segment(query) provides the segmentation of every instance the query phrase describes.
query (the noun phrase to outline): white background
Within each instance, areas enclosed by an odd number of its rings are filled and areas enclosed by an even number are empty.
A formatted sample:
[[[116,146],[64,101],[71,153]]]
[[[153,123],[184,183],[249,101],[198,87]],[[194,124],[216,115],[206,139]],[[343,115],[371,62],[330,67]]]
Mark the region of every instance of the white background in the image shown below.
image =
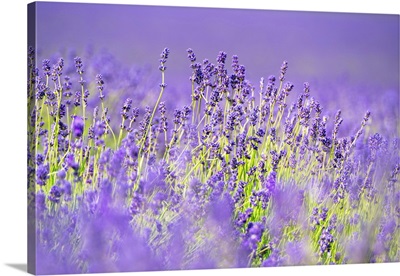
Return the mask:
[[[27,27],[27,5],[29,1],[16,1],[1,1],[0,16],[1,39],[0,62],[0,173],[0,276],[25,275],[27,238],[26,237],[26,121],[26,75]],[[250,0],[233,2],[226,0],[189,0],[185,1],[171,0],[167,1],[155,0],[140,1],[136,0],[117,0],[116,3],[128,4],[164,5],[183,6],[245,8],[262,9],[350,12],[400,14],[400,1],[396,0],[365,1],[349,0],[322,1],[302,0],[266,1],[262,2]],[[336,266],[285,267],[280,268],[219,270],[197,271],[131,273],[116,273],[111,275],[201,275],[205,272],[210,275],[267,275],[339,275],[399,275],[400,269],[400,262],[391,264],[375,264]],[[86,0],[87,3],[112,3],[112,1],[94,1]],[[76,1],[67,1],[63,2],[78,2]]]

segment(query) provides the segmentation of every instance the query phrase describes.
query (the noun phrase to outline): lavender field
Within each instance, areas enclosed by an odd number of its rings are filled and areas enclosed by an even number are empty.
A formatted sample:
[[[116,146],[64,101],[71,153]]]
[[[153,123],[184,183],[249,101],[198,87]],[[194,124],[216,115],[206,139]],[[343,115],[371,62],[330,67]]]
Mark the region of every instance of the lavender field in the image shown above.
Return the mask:
[[[171,41],[172,47],[156,42],[159,54],[125,65],[119,57],[120,52],[81,49],[77,46],[51,52],[52,42],[39,35],[38,45],[28,48],[28,222],[35,232],[30,232],[31,263],[37,274],[52,274],[254,267],[400,262],[400,192],[399,187],[400,147],[398,67],[375,61],[371,69],[350,70],[345,80],[329,76],[333,69],[318,73],[310,66],[299,64],[296,46],[286,54],[295,61],[284,58],[269,72],[260,69],[255,57],[246,59],[251,63],[245,64],[235,50],[242,53],[246,47],[226,44],[230,54],[222,47],[211,56],[200,58],[196,51],[209,52],[208,44],[203,42],[183,50]],[[393,69],[359,83],[358,79],[386,66]],[[372,44],[371,51],[382,50],[381,44]],[[360,61],[354,60],[354,67],[361,66],[364,59],[361,54]],[[386,23],[381,26],[379,20],[372,21],[386,31]],[[386,52],[380,56],[384,62],[389,57]],[[316,42],[315,47],[328,51]],[[246,51],[245,57],[251,56],[252,51]],[[361,53],[370,53],[366,46]],[[264,66],[269,69],[275,62]],[[83,43],[80,37],[75,44]]]

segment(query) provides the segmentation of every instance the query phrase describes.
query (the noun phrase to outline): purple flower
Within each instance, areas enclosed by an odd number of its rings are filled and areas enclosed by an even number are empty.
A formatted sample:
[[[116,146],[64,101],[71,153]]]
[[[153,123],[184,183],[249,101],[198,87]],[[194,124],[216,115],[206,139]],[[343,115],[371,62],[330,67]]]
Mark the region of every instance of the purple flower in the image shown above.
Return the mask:
[[[77,107],[81,105],[81,101],[82,93],[81,91],[76,91],[74,95],[74,106]]]
[[[240,64],[238,70],[237,74],[237,78],[240,80],[238,81],[242,81],[243,82],[245,78],[245,66],[241,65]]]
[[[128,98],[126,99],[121,111],[121,115],[124,119],[128,119],[129,115],[128,114],[131,109],[132,101],[132,99],[130,98]]]
[[[252,214],[253,213],[253,209],[251,208],[247,208],[245,212],[239,212],[236,221],[236,226],[240,228],[241,227],[245,224]]]
[[[232,58],[232,67],[233,71],[235,74],[236,76],[239,72],[239,65],[240,67],[238,57],[237,55],[233,55]],[[226,58],[226,54],[224,52],[224,59],[223,58],[224,62]],[[219,52],[222,53],[223,53],[223,52]]]
[[[190,60],[192,63],[196,61],[196,57],[192,49],[190,48],[187,49],[189,61]]]
[[[67,202],[68,201],[71,199],[72,191],[72,186],[70,182],[66,180],[63,180],[62,183],[62,187],[61,185],[62,191],[62,193],[64,194],[64,198]]]
[[[99,138],[104,135],[104,134],[106,130],[106,125],[104,121],[96,121],[93,132],[94,132],[94,135],[98,138]]]
[[[79,138],[83,135],[84,129],[84,120],[79,116],[75,116],[73,119],[73,121],[71,127],[72,133],[73,133],[75,137]]]
[[[320,251],[320,255],[322,255],[326,253],[330,253],[333,241],[334,241],[334,238],[328,229],[326,229],[326,228],[322,230],[319,241]]]
[[[269,136],[271,137],[271,141],[275,142],[276,140],[276,128],[273,127],[269,129]]]
[[[45,156],[43,154],[37,153],[36,158],[36,163],[38,166],[44,163],[45,159]]]
[[[238,185],[237,183],[237,188],[235,193],[233,197],[234,202],[237,203],[241,201],[244,197],[245,196],[244,191],[244,189],[247,184],[247,182],[241,181],[239,181]]]
[[[258,123],[259,117],[259,113],[260,111],[258,106],[256,106],[252,111],[249,117],[250,123],[253,127],[254,126]]]
[[[250,250],[254,251],[257,249],[259,241],[261,240],[262,235],[264,231],[264,227],[263,226],[260,222],[255,222],[257,223],[250,222],[247,227],[247,232],[244,241],[244,245],[250,249]]]
[[[58,109],[58,114],[60,119],[64,117],[66,114],[66,106],[64,104],[60,104],[59,111]],[[61,120],[60,122],[62,123]]]
[[[84,92],[84,99],[83,97],[84,105],[87,106],[88,104],[88,100],[87,100],[90,95],[89,89],[88,91],[87,88]]]
[[[134,216],[140,213],[141,210],[144,202],[144,199],[142,195],[136,192],[135,192],[132,199],[131,204],[129,208],[129,213],[133,216]]]
[[[279,78],[281,82],[284,81],[288,66],[288,62],[287,61],[283,61],[283,63],[281,67],[280,76]]]
[[[256,133],[257,136],[261,138],[264,137],[264,136],[266,133],[264,129],[260,128],[259,128]]]
[[[303,95],[307,98],[308,96],[309,98],[310,88],[310,84],[308,82],[304,82],[303,86],[304,85]]]
[[[217,62],[220,64],[224,64],[226,60],[227,56],[227,55],[224,51],[220,51],[217,57]]]
[[[61,195],[61,191],[60,187],[59,187],[56,185],[54,185],[51,189],[49,193],[48,199],[53,202],[56,203],[58,203],[60,201]]]
[[[166,106],[165,102],[160,102],[158,109],[158,112],[159,110],[161,116],[160,118],[159,131],[162,131],[167,132],[168,128],[168,123],[166,115]]]
[[[124,173],[126,168],[123,165],[124,160],[125,156],[125,152],[126,150],[122,147],[115,151],[109,163],[108,172],[109,175],[116,178],[119,177],[123,177],[123,173]]]
[[[103,76],[101,74],[97,74],[95,80],[96,78],[96,82],[98,86],[98,89],[102,91],[104,88],[104,83]]]
[[[269,255],[267,259],[263,261],[262,266],[265,267],[273,267],[280,266],[282,263],[282,259],[278,250],[279,249],[274,249],[270,255]]]
[[[329,209],[325,207],[323,208],[322,209],[319,217],[321,222],[325,221],[327,217],[328,210]]]
[[[350,218],[349,223],[352,225],[357,225],[359,223],[360,219],[360,215],[357,213],[352,217]]]
[[[42,80],[40,77],[37,77],[36,85],[36,97],[37,99],[42,100],[48,92],[49,88]]]
[[[286,252],[288,256],[288,261],[287,265],[298,265],[305,264],[305,260],[307,256],[306,253],[304,246],[305,248],[305,243],[301,242],[293,241],[292,242],[288,242],[286,246]]]
[[[42,164],[37,167],[36,174],[36,180],[37,184],[43,186],[45,185],[47,180],[49,177],[49,165],[48,163],[46,164]]]
[[[72,168],[73,170],[77,170],[79,168],[79,164],[75,161],[74,155],[70,153],[69,155],[68,153],[65,159],[65,163],[67,166],[68,167]]]
[[[74,59],[75,63],[76,70],[79,74],[83,74],[84,70],[83,71],[83,66],[82,59],[79,57],[77,57]]]
[[[246,148],[246,133],[241,133],[237,135],[237,141],[236,154],[238,159],[241,159],[242,157],[247,155]]]
[[[152,202],[150,204],[151,210],[152,210],[154,214],[159,214],[159,212],[162,207],[162,202],[166,200],[167,199],[167,195],[165,193],[161,192],[158,192],[153,198]]]
[[[35,197],[36,201],[35,203],[36,205],[36,209],[40,211],[45,211],[46,209],[46,197],[45,193],[41,190],[37,192]]]
[[[161,71],[165,71],[167,67],[164,65],[166,62],[168,58],[170,51],[168,48],[164,48],[164,49],[161,54],[160,57],[160,61],[161,65],[159,66],[159,70]],[[161,85],[165,85],[164,83]]]
[[[50,64],[50,60],[48,59],[44,59],[42,62],[42,68],[45,73],[45,75],[50,76],[51,72],[50,74],[51,67]]]
[[[72,86],[72,81],[71,83],[70,78],[69,76],[65,76],[64,78],[65,82],[64,82],[63,86],[65,93],[64,91],[64,96],[68,98],[68,97],[72,96],[71,95],[69,91],[70,90]]]
[[[57,176],[59,179],[64,180],[66,176],[66,171],[63,169],[62,169],[58,171]]]
[[[55,65],[53,65],[52,72],[52,77],[53,81],[57,81],[57,78],[61,76],[62,74],[63,69],[64,65],[64,59],[62,58],[61,57]]]
[[[100,95],[99,96],[100,100],[103,101],[105,97],[104,92],[104,83],[103,76],[101,74],[97,74],[99,75],[96,75],[96,82],[98,86],[97,87],[99,91]]]

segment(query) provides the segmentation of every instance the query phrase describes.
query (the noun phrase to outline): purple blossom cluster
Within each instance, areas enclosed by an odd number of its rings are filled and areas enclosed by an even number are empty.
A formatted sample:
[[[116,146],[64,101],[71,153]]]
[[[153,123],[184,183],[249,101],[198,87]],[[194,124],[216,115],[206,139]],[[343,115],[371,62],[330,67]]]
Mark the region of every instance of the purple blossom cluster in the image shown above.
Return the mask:
[[[342,135],[345,119],[340,109],[330,118],[307,81],[300,90],[286,80],[289,63],[284,61],[277,77],[271,75],[256,88],[247,78],[248,69],[233,55],[229,69],[227,53],[220,51],[215,61],[205,59],[200,63],[193,49],[187,49],[190,70],[188,102],[180,106],[167,86],[169,57],[175,53],[164,47],[158,63],[162,84],[155,86],[140,74],[133,81],[109,55],[93,57],[87,61],[78,56],[70,59],[43,60],[37,68],[34,49],[29,49],[28,112],[28,197],[30,222],[35,229],[36,245],[35,251],[38,274],[190,269],[368,262],[399,262],[399,173],[400,169],[399,138],[393,132],[377,133],[373,113],[377,107],[372,103],[362,119],[349,120],[354,130],[351,136]],[[118,89],[131,92],[118,103],[112,93]],[[142,94],[148,87],[157,87],[159,94]]]

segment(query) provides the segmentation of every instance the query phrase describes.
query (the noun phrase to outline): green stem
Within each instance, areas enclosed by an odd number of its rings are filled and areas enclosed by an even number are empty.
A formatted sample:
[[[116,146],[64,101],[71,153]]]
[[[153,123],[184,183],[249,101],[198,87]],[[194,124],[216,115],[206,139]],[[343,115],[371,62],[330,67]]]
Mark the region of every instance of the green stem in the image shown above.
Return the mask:
[[[142,155],[144,149],[144,145],[147,138],[149,132],[151,132],[151,128],[153,119],[158,106],[161,100],[164,90],[164,86],[162,85],[161,88],[161,92],[160,90],[159,96],[153,109],[153,111],[150,118],[149,123],[141,140],[140,145],[138,156],[138,160],[140,158],[142,159],[139,163],[137,174],[136,185],[140,180],[142,168],[143,160],[144,157]],[[162,84],[164,84],[165,82],[165,74],[163,70],[162,72]]]

